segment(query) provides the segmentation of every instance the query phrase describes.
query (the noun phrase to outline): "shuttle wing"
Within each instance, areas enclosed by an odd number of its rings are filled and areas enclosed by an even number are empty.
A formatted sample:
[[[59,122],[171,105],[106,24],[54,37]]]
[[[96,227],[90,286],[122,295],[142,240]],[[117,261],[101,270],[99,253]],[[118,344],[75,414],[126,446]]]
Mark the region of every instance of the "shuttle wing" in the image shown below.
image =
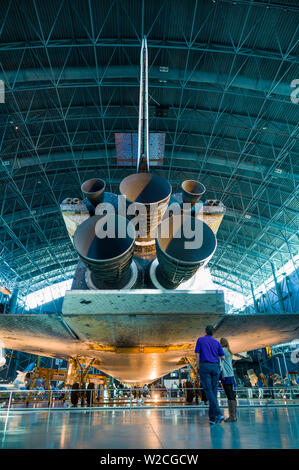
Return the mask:
[[[30,314],[18,315],[0,315],[0,336],[5,348],[18,350],[34,354],[66,359],[76,356],[96,359],[100,369],[124,382],[135,384],[148,383],[180,367],[178,363],[182,357],[193,355],[196,339],[203,334],[206,324],[213,324],[217,327],[215,337],[219,339],[225,336],[229,341],[233,352],[237,353],[294,340],[299,336],[299,314],[292,313],[274,314],[238,315],[225,314],[223,291],[208,291],[200,293],[181,291],[151,291],[143,292],[139,290],[122,293],[118,291],[104,291],[100,294],[96,291],[71,291],[66,294],[63,307],[63,315]]]
[[[267,313],[269,314],[233,315],[225,315],[218,327],[216,333],[216,338],[224,337],[228,339],[232,351],[236,353],[244,351],[248,351],[291,341],[299,337],[299,314],[293,313],[287,313],[275,314]]]
[[[66,359],[81,350],[83,346],[69,330],[62,320],[58,315],[38,314],[0,314],[0,336],[5,348],[17,350],[33,354],[59,358],[61,357]]]

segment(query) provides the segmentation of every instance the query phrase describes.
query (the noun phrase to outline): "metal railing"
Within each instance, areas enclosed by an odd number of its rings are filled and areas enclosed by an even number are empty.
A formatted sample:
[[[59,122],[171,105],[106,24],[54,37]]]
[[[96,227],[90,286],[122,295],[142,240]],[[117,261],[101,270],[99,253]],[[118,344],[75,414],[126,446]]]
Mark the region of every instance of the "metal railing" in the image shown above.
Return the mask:
[[[0,410],[39,409],[88,408],[117,408],[155,407],[159,406],[168,407],[175,407],[192,406],[205,407],[206,403],[202,388],[178,389],[117,389],[111,388],[94,390],[88,389],[68,390],[45,390],[41,389],[25,390],[0,390]],[[239,387],[235,389],[238,406],[247,406],[284,405],[299,404],[299,387],[288,387],[281,385],[272,388],[244,387]],[[227,406],[227,400],[223,389],[218,389],[218,396],[219,404],[223,407]]]

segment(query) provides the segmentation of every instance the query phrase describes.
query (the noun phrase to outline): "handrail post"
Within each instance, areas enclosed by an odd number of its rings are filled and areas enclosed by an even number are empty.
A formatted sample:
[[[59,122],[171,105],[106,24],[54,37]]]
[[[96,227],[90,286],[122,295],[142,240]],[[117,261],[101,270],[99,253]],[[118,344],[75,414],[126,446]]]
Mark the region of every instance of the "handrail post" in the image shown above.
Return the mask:
[[[9,397],[8,410],[9,413],[11,405],[12,399],[12,395],[13,391],[11,389]]]

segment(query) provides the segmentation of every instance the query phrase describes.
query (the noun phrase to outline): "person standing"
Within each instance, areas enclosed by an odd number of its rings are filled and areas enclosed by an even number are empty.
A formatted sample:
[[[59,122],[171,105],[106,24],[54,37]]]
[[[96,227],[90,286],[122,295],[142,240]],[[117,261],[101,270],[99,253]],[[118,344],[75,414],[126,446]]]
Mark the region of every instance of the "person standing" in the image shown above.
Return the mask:
[[[184,384],[185,392],[185,399],[188,404],[191,404],[193,401],[194,396],[194,392],[193,385],[190,378],[188,377]]]
[[[182,383],[183,382],[179,381],[179,387],[178,385],[179,393],[179,398],[182,398],[183,392],[183,388]]]
[[[274,383],[273,380],[273,376],[271,375],[269,375],[268,378],[269,395],[270,398],[274,399],[274,394],[273,387]]]
[[[148,394],[149,390],[146,384],[145,384],[143,388],[143,397],[146,398]]]
[[[220,410],[217,398],[217,393],[220,373],[219,358],[225,359],[225,355],[221,345],[217,340],[213,338],[214,328],[212,325],[208,325],[205,330],[206,331],[206,335],[197,339],[195,350],[200,379],[202,385],[209,403],[209,420],[210,424],[217,424],[222,422],[224,418]]]
[[[176,381],[175,381],[172,386],[171,388],[172,388],[171,396],[174,398],[177,398],[178,385],[177,385]]]
[[[73,407],[77,407],[79,399],[79,383],[77,382],[75,382],[72,387],[71,396],[71,403]]]
[[[86,396],[87,404],[90,408],[91,407],[93,406],[94,396],[94,383],[90,382],[92,383],[89,383],[86,391]]]
[[[228,401],[229,417],[223,421],[228,422],[237,422],[236,410],[236,406],[237,404],[236,399],[236,395],[234,389],[235,385],[235,381],[233,368],[232,361],[232,354],[227,338],[221,338],[220,343],[222,347],[225,354],[225,359],[221,363],[221,382],[223,386],[224,391]]]

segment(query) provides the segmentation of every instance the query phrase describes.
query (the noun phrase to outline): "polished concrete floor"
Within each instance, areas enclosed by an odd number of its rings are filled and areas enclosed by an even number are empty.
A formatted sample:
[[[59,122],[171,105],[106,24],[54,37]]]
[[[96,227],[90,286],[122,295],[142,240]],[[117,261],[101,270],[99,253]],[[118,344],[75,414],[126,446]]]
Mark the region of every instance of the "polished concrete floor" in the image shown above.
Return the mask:
[[[44,448],[57,449],[77,448],[84,449],[94,448],[101,449],[160,449],[212,449],[256,449],[265,448],[278,449],[299,448],[299,407],[287,407],[253,408],[239,409],[237,423],[225,423],[211,427],[208,423],[207,411],[202,409],[177,409],[103,410],[38,410],[0,412],[0,449],[40,449]]]

